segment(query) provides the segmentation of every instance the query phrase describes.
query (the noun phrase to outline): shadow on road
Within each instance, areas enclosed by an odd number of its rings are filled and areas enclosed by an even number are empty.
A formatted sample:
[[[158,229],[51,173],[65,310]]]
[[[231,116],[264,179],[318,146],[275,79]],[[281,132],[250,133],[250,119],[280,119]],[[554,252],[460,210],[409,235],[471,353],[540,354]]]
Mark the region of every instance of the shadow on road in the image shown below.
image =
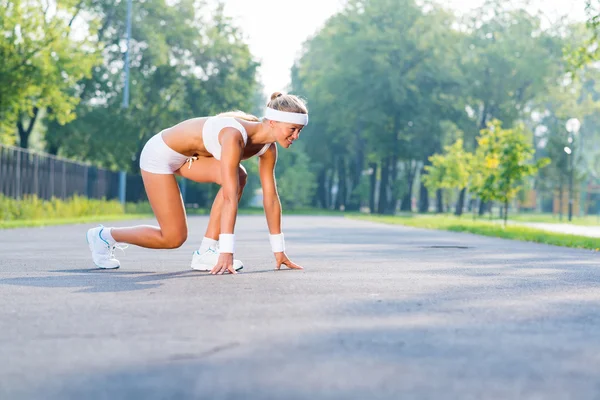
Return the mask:
[[[76,269],[72,270],[52,270],[48,272],[73,274],[68,276],[21,277],[0,279],[0,285],[7,285],[48,288],[81,288],[78,293],[122,292],[151,289],[161,286],[163,281],[171,279],[184,278],[192,279],[203,278],[224,278],[218,276],[214,276],[209,273],[190,270],[164,273],[134,271],[93,269]],[[251,274],[271,273],[276,272],[280,273],[285,270],[276,271],[272,269],[266,270],[255,270],[239,273],[244,275]]]

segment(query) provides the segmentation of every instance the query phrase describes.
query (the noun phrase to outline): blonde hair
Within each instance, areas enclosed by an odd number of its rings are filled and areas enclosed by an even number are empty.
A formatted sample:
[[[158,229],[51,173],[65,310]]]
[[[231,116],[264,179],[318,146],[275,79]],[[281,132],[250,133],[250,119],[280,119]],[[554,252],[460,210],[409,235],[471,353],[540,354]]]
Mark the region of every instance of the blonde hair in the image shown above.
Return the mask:
[[[257,122],[259,122],[259,118],[251,114],[246,113],[242,111],[236,110],[232,110],[234,111],[230,111],[218,114],[217,117],[232,117],[248,121]]]
[[[304,101],[304,100],[294,95],[288,94],[284,94],[280,92],[274,92],[271,96],[270,100],[267,104],[267,107],[277,110],[303,114],[308,114],[308,110]],[[251,114],[249,114],[239,110],[234,110],[232,111],[224,112],[217,115],[217,117],[231,117],[254,122],[260,122],[259,118]]]
[[[280,111],[293,112],[293,113],[308,114],[308,110],[306,104],[304,100],[294,95],[288,94],[284,94],[280,92],[274,92],[271,96],[270,100],[267,105],[267,107]]]

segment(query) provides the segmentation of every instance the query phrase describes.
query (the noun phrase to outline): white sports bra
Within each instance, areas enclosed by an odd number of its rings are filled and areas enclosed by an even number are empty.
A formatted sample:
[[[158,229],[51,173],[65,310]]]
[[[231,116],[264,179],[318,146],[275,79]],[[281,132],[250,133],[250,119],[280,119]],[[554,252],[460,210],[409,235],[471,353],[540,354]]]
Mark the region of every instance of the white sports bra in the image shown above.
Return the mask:
[[[205,122],[203,128],[203,133],[202,133],[204,145],[207,151],[213,155],[215,159],[220,160],[222,147],[218,139],[220,131],[228,127],[233,127],[241,132],[245,145],[247,144],[248,136],[244,127],[233,117],[209,117]],[[261,156],[266,152],[271,144],[269,143],[264,145],[262,149],[255,156]]]

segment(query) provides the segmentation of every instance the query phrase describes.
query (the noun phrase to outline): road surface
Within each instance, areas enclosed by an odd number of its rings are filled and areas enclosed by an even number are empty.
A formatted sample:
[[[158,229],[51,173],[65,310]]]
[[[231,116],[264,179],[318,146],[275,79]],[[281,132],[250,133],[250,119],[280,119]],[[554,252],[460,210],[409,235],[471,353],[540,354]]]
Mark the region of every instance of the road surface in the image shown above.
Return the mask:
[[[188,270],[192,253],[204,232],[206,217],[190,217],[190,240],[177,250],[148,250],[132,247],[119,255],[123,268],[112,271],[93,270],[84,235],[89,225],[0,230],[0,399],[520,399],[600,399],[600,273],[598,253],[454,233],[384,225],[335,217],[283,217],[289,258],[306,267],[304,271],[275,271],[263,216],[241,216],[237,228],[237,256],[246,263],[245,272],[236,276],[215,276]]]

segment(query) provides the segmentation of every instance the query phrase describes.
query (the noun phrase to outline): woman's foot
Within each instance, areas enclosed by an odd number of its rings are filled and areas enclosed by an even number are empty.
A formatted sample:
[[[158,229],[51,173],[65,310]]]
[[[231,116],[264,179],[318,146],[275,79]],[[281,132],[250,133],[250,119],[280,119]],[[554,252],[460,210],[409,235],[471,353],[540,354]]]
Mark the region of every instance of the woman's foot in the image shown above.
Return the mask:
[[[218,251],[214,248],[210,247],[207,251],[201,254],[198,250],[194,252],[191,264],[191,268],[198,271],[209,272],[211,271],[218,261],[219,255]],[[243,269],[243,263],[239,260],[234,259],[233,265],[236,272]]]
[[[90,251],[92,252],[92,258],[94,263],[98,268],[105,269],[115,269],[120,267],[120,263],[114,256],[114,252],[115,248],[118,248],[116,243],[111,244],[111,240],[102,235],[106,228],[99,226],[100,227],[93,228],[87,231],[86,237]],[[104,232],[105,236],[106,232]]]

